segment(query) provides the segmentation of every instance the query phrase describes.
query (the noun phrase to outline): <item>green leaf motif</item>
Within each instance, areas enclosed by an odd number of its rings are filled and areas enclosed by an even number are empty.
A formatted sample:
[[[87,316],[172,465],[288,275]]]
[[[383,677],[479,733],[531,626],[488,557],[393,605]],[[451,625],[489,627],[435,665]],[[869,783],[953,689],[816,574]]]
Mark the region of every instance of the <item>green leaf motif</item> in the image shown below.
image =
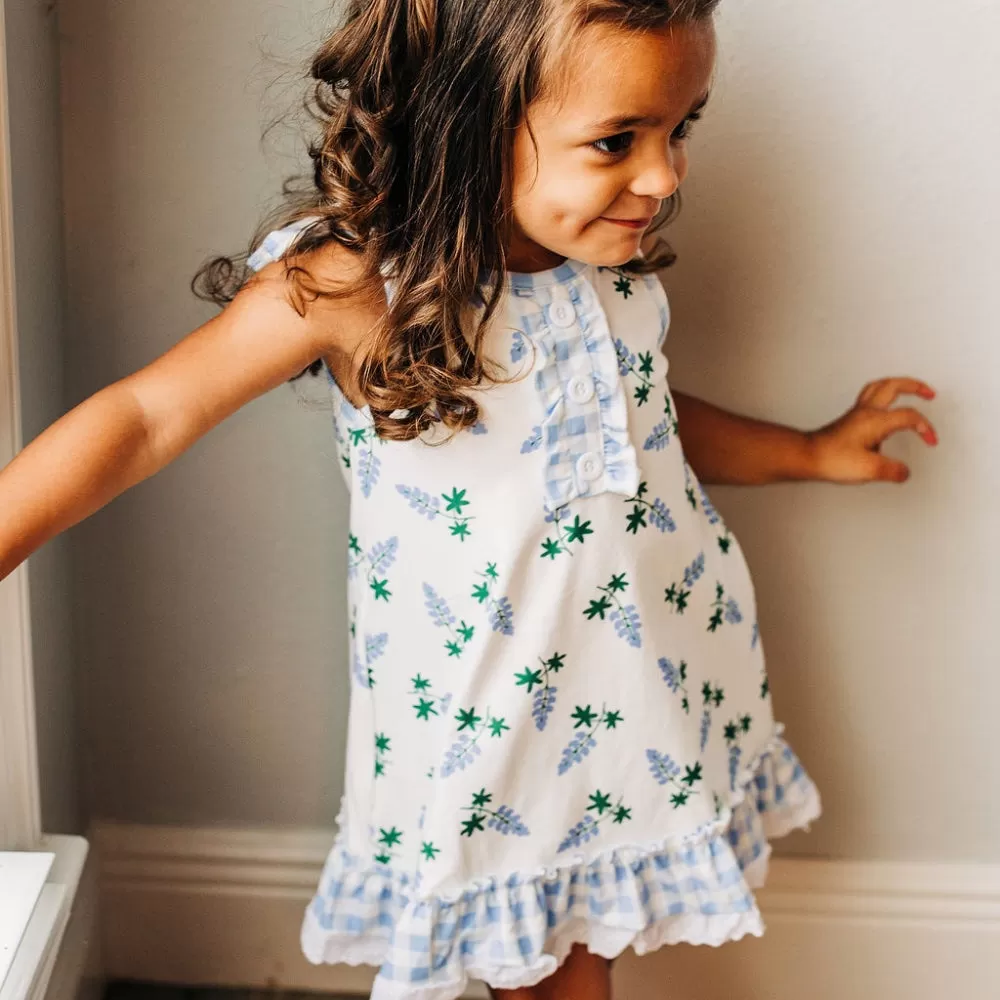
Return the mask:
[[[598,615],[601,620],[605,620],[605,614],[611,607],[611,603],[606,596],[602,596],[599,600],[591,600],[589,608],[582,612],[592,621]]]
[[[440,852],[440,848],[436,847],[432,842],[426,841],[422,843],[421,852],[424,858],[430,861],[434,861]]]
[[[457,488],[453,488],[450,494],[442,494],[443,499],[446,501],[446,510],[455,512],[461,514],[464,507],[469,505],[470,501],[465,498],[467,490],[463,488],[460,492]]]
[[[473,813],[469,818],[461,823],[461,835],[467,836],[471,837],[475,832],[485,830],[484,822],[485,818],[485,814]]]
[[[482,788],[478,793],[474,793],[472,801],[474,807],[485,807],[491,802],[493,797],[492,794],[486,792],[485,788]]]
[[[611,805],[611,797],[598,790],[590,796],[589,801],[588,810],[594,810],[600,815],[604,813]]]
[[[522,673],[515,674],[516,682],[517,686],[525,686],[529,695],[535,685],[542,686],[542,670],[532,670],[526,667]]]
[[[575,721],[574,728],[578,728],[581,726],[585,726],[589,727],[593,725],[594,721],[597,717],[597,713],[594,712],[589,705],[585,706],[577,706],[575,710],[572,714],[572,717]]]
[[[474,706],[467,710],[460,709],[455,717],[458,722],[458,731],[468,728],[474,730],[482,720],[482,717],[476,714]]]

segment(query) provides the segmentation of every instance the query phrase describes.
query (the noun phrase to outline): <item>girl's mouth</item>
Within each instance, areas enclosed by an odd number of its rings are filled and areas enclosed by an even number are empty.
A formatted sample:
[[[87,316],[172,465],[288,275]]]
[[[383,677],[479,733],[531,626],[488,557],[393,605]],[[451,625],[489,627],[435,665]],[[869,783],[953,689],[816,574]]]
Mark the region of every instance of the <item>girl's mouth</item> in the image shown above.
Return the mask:
[[[652,219],[641,219],[637,220],[621,219],[616,219],[601,217],[606,221],[634,230],[638,230],[645,229],[651,223]]]

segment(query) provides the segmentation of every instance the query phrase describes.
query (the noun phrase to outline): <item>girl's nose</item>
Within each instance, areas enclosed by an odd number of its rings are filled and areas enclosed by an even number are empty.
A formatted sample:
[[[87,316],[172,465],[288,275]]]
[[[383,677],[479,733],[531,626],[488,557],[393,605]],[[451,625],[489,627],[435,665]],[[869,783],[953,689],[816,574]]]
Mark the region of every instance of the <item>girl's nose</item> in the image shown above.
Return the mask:
[[[683,164],[675,161],[672,149],[668,145],[667,149],[646,157],[629,188],[634,195],[665,200],[675,193],[683,178],[679,171]]]

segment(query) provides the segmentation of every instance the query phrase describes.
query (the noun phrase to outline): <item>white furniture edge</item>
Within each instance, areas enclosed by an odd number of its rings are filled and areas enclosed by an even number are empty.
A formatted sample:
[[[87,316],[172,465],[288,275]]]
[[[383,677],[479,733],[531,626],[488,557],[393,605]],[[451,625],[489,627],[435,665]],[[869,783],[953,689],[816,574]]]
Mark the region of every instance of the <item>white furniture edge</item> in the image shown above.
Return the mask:
[[[775,1000],[803,996],[859,1000],[940,1000],[941,983],[933,978],[936,968],[965,1000],[994,1000],[998,996],[996,955],[1000,953],[1000,865],[780,859],[773,861],[767,887],[758,894],[768,931],[764,938],[721,948],[667,948],[636,963],[630,956],[618,964],[619,1000],[648,997],[650,970],[671,980],[670,1000],[753,997]],[[108,977],[211,986],[237,985],[367,994],[374,973],[370,969],[311,965],[299,954],[298,928],[334,835],[329,830],[159,827],[100,822],[91,831],[100,869],[105,969]],[[744,968],[753,970],[754,989],[744,994],[712,989],[713,978],[725,969],[727,983]],[[816,964],[824,970],[821,984],[811,980]],[[886,988],[882,975],[901,988]],[[474,986],[468,996],[485,996]]]
[[[44,1000],[58,963],[63,957],[62,951],[71,914],[88,897],[78,895],[88,853],[88,842],[82,836],[42,836],[38,849],[53,852],[55,857],[49,876],[34,909],[7,976],[0,986],[0,1000]],[[88,932],[84,924],[81,928],[85,939],[93,938],[93,928]],[[63,981],[74,979],[63,972]],[[63,992],[61,1000],[73,995]]]

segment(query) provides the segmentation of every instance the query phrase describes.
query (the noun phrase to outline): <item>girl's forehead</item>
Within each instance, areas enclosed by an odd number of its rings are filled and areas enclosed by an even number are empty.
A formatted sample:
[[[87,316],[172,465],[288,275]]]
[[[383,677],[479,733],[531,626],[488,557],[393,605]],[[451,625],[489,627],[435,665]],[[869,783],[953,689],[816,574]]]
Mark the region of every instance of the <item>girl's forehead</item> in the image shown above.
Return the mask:
[[[534,110],[547,117],[557,118],[567,127],[578,129],[591,122],[617,116],[668,116],[675,113],[683,117],[692,105],[710,89],[715,59],[715,35],[712,20],[706,19],[676,24],[657,30],[631,31],[600,23],[586,26],[564,50],[553,67],[547,90]]]

